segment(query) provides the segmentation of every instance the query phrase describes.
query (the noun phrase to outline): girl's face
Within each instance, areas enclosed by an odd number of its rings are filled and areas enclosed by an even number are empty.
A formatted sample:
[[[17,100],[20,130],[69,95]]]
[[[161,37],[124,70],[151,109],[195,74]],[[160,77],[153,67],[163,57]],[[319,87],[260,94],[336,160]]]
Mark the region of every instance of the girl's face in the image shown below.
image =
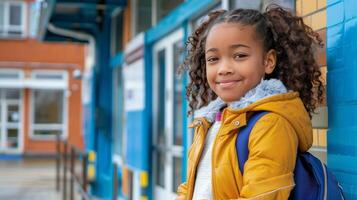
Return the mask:
[[[206,42],[205,51],[207,80],[210,87],[215,93],[218,96],[227,103],[239,100],[247,92],[258,84],[264,76],[265,74],[269,74],[274,70],[276,59],[276,54],[274,50],[271,50],[267,53],[264,52],[263,43],[258,37],[255,32],[255,28],[248,25],[244,26],[238,23],[221,23],[213,26],[207,35]]]

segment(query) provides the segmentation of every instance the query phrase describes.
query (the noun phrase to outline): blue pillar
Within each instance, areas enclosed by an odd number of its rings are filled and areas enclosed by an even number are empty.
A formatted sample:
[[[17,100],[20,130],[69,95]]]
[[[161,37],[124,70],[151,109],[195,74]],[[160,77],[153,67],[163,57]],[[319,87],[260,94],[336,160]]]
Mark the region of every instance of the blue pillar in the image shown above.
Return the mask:
[[[327,149],[328,151],[327,160],[329,168],[333,169],[334,173],[342,184],[346,195],[346,199],[357,199],[357,106],[357,59],[356,55],[357,49],[357,1],[353,0],[327,0],[327,65],[328,69],[327,78],[327,94],[329,119],[328,142]]]
[[[99,28],[99,32],[96,38],[97,65],[95,69],[95,90],[93,94],[96,100],[95,105],[95,125],[93,143],[94,141],[94,150],[97,154],[96,159],[96,179],[92,186],[92,190],[93,194],[103,199],[111,199],[112,189],[112,117],[111,119],[112,111],[112,69],[110,63],[110,23],[111,19],[109,14],[105,13],[103,17],[103,22]]]

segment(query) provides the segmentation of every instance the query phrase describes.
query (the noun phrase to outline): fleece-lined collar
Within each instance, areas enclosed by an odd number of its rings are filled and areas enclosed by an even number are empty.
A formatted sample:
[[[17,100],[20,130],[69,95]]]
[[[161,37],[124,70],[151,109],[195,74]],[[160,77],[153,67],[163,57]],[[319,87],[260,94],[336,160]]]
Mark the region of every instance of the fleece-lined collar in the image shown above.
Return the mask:
[[[241,109],[247,107],[247,106],[260,100],[277,94],[287,93],[287,89],[281,81],[277,79],[270,79],[268,80],[263,80],[255,87],[247,92],[240,100],[231,103],[227,106],[232,109]],[[210,102],[207,106],[203,107],[195,112],[195,118],[199,118],[204,117],[210,122],[214,122],[215,116],[218,111],[223,107],[228,105],[221,99],[218,97],[214,101]]]

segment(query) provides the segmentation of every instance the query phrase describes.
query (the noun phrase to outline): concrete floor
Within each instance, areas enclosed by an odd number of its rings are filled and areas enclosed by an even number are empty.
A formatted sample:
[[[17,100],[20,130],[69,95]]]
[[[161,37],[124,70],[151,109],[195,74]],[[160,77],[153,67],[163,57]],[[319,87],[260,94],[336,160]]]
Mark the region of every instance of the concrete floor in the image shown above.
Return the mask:
[[[48,159],[28,159],[14,160],[0,160],[0,199],[3,200],[60,200],[60,194],[56,192],[55,183],[55,161]]]

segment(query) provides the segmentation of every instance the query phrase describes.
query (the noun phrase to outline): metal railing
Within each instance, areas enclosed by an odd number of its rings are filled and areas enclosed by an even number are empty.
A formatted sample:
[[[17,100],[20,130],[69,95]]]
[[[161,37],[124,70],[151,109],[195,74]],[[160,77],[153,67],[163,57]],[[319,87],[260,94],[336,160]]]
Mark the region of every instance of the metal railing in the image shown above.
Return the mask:
[[[89,182],[87,178],[87,171],[88,153],[79,149],[73,145],[69,144],[67,140],[62,141],[60,135],[57,135],[56,144],[56,149],[57,153],[56,156],[56,188],[57,192],[61,192],[61,188],[62,190],[62,200],[68,200],[66,199],[75,200],[75,186],[82,200],[93,200],[88,191]],[[78,161],[81,162],[81,172],[76,174],[76,168]],[[68,190],[68,179],[69,181],[69,199],[68,197],[67,188]],[[61,180],[62,181],[62,189],[61,187]],[[60,179],[62,174],[62,180]]]
[[[113,180],[112,185],[113,183],[112,188],[113,186],[112,200],[116,200],[118,195],[118,183],[119,185],[118,180],[118,167],[116,163],[114,163],[113,166]]]

